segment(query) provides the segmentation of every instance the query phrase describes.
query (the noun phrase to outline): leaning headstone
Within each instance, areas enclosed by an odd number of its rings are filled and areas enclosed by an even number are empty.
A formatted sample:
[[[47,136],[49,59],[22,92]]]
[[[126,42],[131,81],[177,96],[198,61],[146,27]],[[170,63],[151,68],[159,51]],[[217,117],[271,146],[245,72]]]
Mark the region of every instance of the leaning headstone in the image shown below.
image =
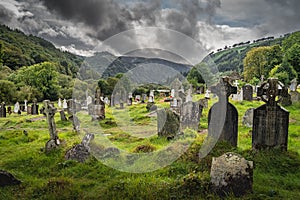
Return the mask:
[[[94,134],[89,134],[89,133],[85,135],[81,143],[76,145],[72,148],[66,152],[65,157],[66,160],[76,160],[83,163],[84,162],[89,158],[91,154],[90,153],[90,147],[89,147],[91,140],[95,139],[94,138]]]
[[[200,102],[195,102],[190,101],[183,103],[181,106],[180,123],[180,127],[181,131],[183,131],[187,128],[189,128],[197,131],[200,120],[201,113],[200,112]]]
[[[297,83],[298,85],[297,80],[296,78],[291,81],[290,90],[291,91],[293,92],[297,90]]]
[[[46,152],[49,152],[54,149],[58,147],[60,143],[57,132],[54,117],[55,114],[57,109],[51,104],[49,100],[45,100],[44,103],[44,114],[46,115],[48,126],[50,136],[50,140],[46,143]]]
[[[74,131],[78,133],[80,132],[80,123],[78,117],[76,115],[77,111],[81,110],[79,109],[82,109],[75,105],[77,104],[73,99],[69,99],[67,102],[68,107],[67,109],[69,117],[68,121],[72,122],[73,128]]]
[[[221,81],[215,86],[211,87],[212,92],[219,96],[219,101],[213,105],[209,111],[208,118],[208,135],[215,139],[224,140],[228,142],[233,146],[237,146],[238,130],[238,112],[236,108],[232,104],[228,102],[228,99],[231,94],[237,94],[237,88],[233,86],[229,83],[229,77],[223,77]]]
[[[158,132],[158,134],[159,137],[164,137],[168,139],[172,139],[179,134],[180,130],[180,116],[175,112],[167,108],[166,109],[162,109],[157,111]]]
[[[15,106],[14,104],[14,113],[19,113],[17,112],[21,109],[20,108],[19,102],[16,102]]]
[[[17,179],[10,173],[6,171],[0,170],[0,187],[11,186],[13,185],[17,185],[22,184],[20,183],[22,182]]]
[[[232,192],[236,197],[240,197],[244,195],[252,192],[253,178],[253,161],[248,161],[238,154],[229,152],[217,158],[212,158],[212,163],[210,175],[211,177],[211,183],[212,191],[222,197],[224,197]]]
[[[245,85],[244,85],[242,89],[243,93],[243,100],[248,101],[252,101],[253,99],[253,89],[252,85],[248,84],[247,84]]]
[[[67,121],[66,114],[65,116],[64,110],[60,110],[60,115],[61,121]]]
[[[261,106],[254,110],[254,117],[252,135],[252,148],[255,149],[279,148],[287,151],[288,134],[289,118],[289,112],[277,104],[280,99],[275,99],[279,96],[284,96],[287,92],[285,87],[280,87],[283,89],[278,89],[280,84],[277,79],[268,79],[268,81],[264,82],[259,89],[257,94],[266,104]]]
[[[253,120],[254,112],[254,108],[251,108],[247,110],[244,115],[242,121],[242,123],[244,126],[251,127],[253,126]]]

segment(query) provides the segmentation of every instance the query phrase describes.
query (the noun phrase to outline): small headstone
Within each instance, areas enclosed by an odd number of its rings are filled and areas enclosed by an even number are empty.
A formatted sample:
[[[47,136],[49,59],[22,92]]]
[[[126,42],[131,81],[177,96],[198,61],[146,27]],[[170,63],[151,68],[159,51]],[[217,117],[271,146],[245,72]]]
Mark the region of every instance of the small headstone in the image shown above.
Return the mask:
[[[280,84],[277,79],[268,79],[268,81],[264,82],[259,89],[257,94],[266,104],[261,106],[254,110],[254,117],[252,135],[252,148],[255,149],[278,148],[285,150],[287,150],[288,135],[289,117],[289,112],[283,108],[278,105],[278,101],[281,99],[277,99],[277,96],[283,96],[287,94],[286,88],[284,87],[279,88]]]
[[[242,123],[244,126],[251,127],[253,126],[253,120],[254,112],[254,108],[249,108],[251,109],[248,109],[245,113],[243,117]]]
[[[33,103],[31,107],[31,114],[34,115],[38,115],[39,113],[39,106],[36,101],[33,101]]]
[[[291,81],[290,90],[291,91],[293,92],[297,90],[297,83],[298,85],[297,80],[296,78]]]
[[[292,104],[293,104],[300,101],[300,96],[299,92],[295,91],[291,91],[290,93]]]
[[[159,137],[164,137],[168,139],[172,139],[179,134],[180,130],[180,116],[175,112],[171,110],[166,108],[167,109],[162,109],[157,111],[158,132],[158,134]]]
[[[206,90],[205,97],[206,99],[210,99],[210,91],[208,90]]]
[[[65,157],[66,160],[77,160],[78,162],[82,162],[82,163],[86,161],[90,156],[90,143],[94,138],[94,134],[89,134],[89,133],[85,135],[81,143],[76,145],[71,149],[66,152]]]
[[[140,95],[136,95],[135,97],[135,101],[139,102],[141,100],[141,96]]]
[[[142,94],[142,103],[145,103],[147,98],[147,94]]]
[[[180,122],[180,127],[181,131],[182,131],[187,128],[189,128],[197,131],[200,120],[201,113],[200,112],[200,102],[195,102],[189,101],[184,103],[183,103],[181,107]]]
[[[16,102],[15,106],[14,104],[14,113],[19,113],[17,112],[21,109],[20,108],[19,102]]]
[[[54,116],[57,110],[50,102],[49,100],[45,100],[44,103],[44,113],[46,116],[49,129],[50,139],[46,144],[46,152],[49,152],[55,148],[57,148],[58,147],[60,143],[57,132],[56,128],[55,119],[54,121]]]
[[[107,105],[111,104],[110,103],[109,98],[107,97],[104,98],[104,103]]]
[[[5,102],[2,102],[0,106],[0,117],[2,118],[6,118],[6,107]]]
[[[90,96],[88,96],[86,100],[87,104],[88,107],[91,103],[92,105],[92,97]]]
[[[95,94],[94,106],[93,104],[92,107],[92,112],[91,114],[93,122],[95,120],[101,120],[105,119],[105,104],[103,100],[101,98],[101,93],[99,88],[97,88]],[[112,100],[113,101],[114,101],[113,97]]]
[[[62,104],[61,99],[60,97],[58,100],[58,108],[62,108]]]
[[[69,109],[68,108],[67,100],[65,98],[63,101],[63,109],[65,110]]]
[[[248,101],[252,101],[253,99],[253,89],[252,85],[248,84],[247,84],[245,85],[244,85],[242,89],[243,93],[243,100]]]
[[[31,106],[27,106],[27,113],[29,116],[32,112],[32,107]]]
[[[148,102],[153,103],[154,101],[154,90],[151,90],[149,95],[149,99]]]
[[[221,81],[216,85],[211,88],[212,92],[218,95],[219,101],[213,105],[209,111],[208,118],[208,135],[216,139],[228,141],[232,146],[237,146],[238,130],[238,112],[236,108],[232,104],[228,102],[228,99],[231,94],[237,94],[237,88],[232,86],[229,82],[229,78],[223,77]]]
[[[24,100],[24,104],[25,108],[24,107],[24,112],[28,112],[27,111],[28,104],[27,106],[28,100]]]
[[[8,114],[11,115],[12,114],[12,110],[11,106],[8,106],[7,109]]]
[[[175,89],[171,89],[171,93],[170,97],[173,98],[175,97]]]
[[[6,171],[0,170],[0,187],[11,186],[13,185],[17,185],[22,184],[20,183],[22,182],[17,179],[10,173]]]
[[[229,152],[217,158],[213,158],[212,161],[211,172],[210,172],[212,188],[213,192],[217,194],[222,197],[223,197],[231,193],[233,193],[236,197],[240,197],[248,193],[252,193],[253,177],[253,161],[248,161],[238,154]]]
[[[67,121],[67,120],[64,110],[62,110],[61,109],[60,114],[61,121]]]

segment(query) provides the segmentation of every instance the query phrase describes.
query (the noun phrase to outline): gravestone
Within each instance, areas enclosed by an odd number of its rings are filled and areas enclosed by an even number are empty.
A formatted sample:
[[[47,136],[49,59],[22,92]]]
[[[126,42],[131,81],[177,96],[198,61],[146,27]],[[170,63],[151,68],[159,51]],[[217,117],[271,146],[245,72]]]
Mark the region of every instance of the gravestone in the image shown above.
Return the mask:
[[[243,93],[243,100],[248,101],[252,101],[253,99],[253,89],[252,85],[248,84],[247,84],[245,85],[244,85],[242,89]]]
[[[277,96],[281,97],[287,94],[286,88],[284,87],[279,88],[280,82],[276,79],[269,79],[265,82],[264,82],[258,90],[258,94],[261,98],[266,104],[261,106],[254,110],[254,117],[252,135],[252,149],[257,149],[279,148],[287,151],[288,134],[289,118],[289,112],[283,108],[278,105],[278,103],[282,98],[276,99]]]
[[[14,113],[18,113],[20,109],[20,107],[19,102],[15,102],[17,103],[14,105]]]
[[[55,119],[54,121],[54,116],[57,110],[50,102],[49,100],[45,100],[44,103],[44,114],[46,115],[48,126],[50,136],[50,140],[47,142],[45,148],[47,153],[54,149],[58,147],[60,143],[57,132],[56,128]]]
[[[233,146],[237,146],[238,130],[238,112],[236,108],[232,104],[228,102],[228,99],[231,94],[237,94],[237,88],[233,86],[229,83],[229,77],[223,77],[220,82],[216,85],[211,87],[211,91],[219,96],[219,101],[213,105],[209,111],[208,120],[208,135],[216,139],[219,138],[219,140],[224,140],[228,142]]]
[[[290,90],[291,91],[293,92],[297,90],[297,84],[298,86],[297,79],[296,78],[291,81]]]
[[[149,99],[148,102],[153,103],[154,103],[154,90],[151,90],[149,95]]]
[[[107,105],[111,104],[110,103],[109,98],[107,97],[104,98],[104,103]]]
[[[205,97],[206,99],[210,99],[210,91],[207,89],[205,93]]]
[[[17,185],[22,184],[20,183],[22,182],[17,179],[10,173],[6,171],[0,170],[0,187],[11,186],[13,185]]]
[[[89,158],[91,154],[90,153],[90,143],[94,138],[94,134],[91,134],[89,133],[85,135],[81,143],[76,145],[72,148],[66,152],[65,157],[66,160],[76,160],[83,163],[84,162]]]
[[[11,106],[8,106],[7,109],[8,114],[11,115],[12,114],[12,110]]]
[[[36,101],[33,101],[31,108],[31,114],[34,115],[38,115],[39,113],[39,109],[38,111],[39,106]]]
[[[103,100],[102,102],[101,96],[101,92],[100,88],[97,88],[95,94],[94,106],[93,104],[92,106],[92,114],[91,114],[93,122],[95,120],[101,120],[105,119],[105,104]],[[113,99],[112,97],[112,101],[114,101]]]
[[[133,102],[133,96],[131,92],[128,94],[128,106],[131,106]]]
[[[66,114],[65,116],[64,110],[60,110],[60,115],[61,121],[67,121]]]
[[[5,102],[2,102],[0,106],[0,117],[2,118],[6,118],[6,107]]]
[[[62,104],[61,99],[60,97],[58,100],[58,108],[62,108]]]
[[[177,135],[179,134],[180,130],[180,116],[175,112],[170,109],[166,108],[167,109],[162,109],[157,111],[158,132],[158,136],[160,137],[164,137],[168,139],[172,139]]]
[[[88,107],[91,103],[92,105],[92,97],[90,96],[88,96],[86,100],[87,104]]]
[[[67,100],[65,98],[63,101],[63,109],[66,111],[68,108]]]
[[[197,131],[200,120],[201,113],[200,110],[200,102],[195,102],[189,101],[187,102],[186,102],[181,105],[180,122],[180,126],[181,132],[185,130],[187,128],[189,128]]]
[[[244,126],[251,127],[253,126],[253,120],[254,112],[254,108],[249,108],[251,109],[248,109],[245,113],[243,117],[242,123]]]
[[[224,197],[232,192],[236,197],[240,197],[248,193],[252,193],[253,177],[253,161],[248,161],[238,154],[229,152],[217,158],[213,157],[210,175],[211,177],[211,183],[212,191],[222,197]]]
[[[32,107],[31,106],[27,106],[27,114],[30,115],[31,115],[32,111]]]
[[[27,106],[28,100],[24,100],[24,104],[25,108],[24,107],[24,112],[27,112],[28,104]]]
[[[145,103],[147,98],[147,94],[142,94],[142,103]]]
[[[300,101],[300,96],[299,92],[295,91],[291,91],[290,93],[292,104],[293,104]]]
[[[72,122],[73,128],[74,131],[78,133],[80,132],[80,122],[77,116],[76,115],[76,114],[79,110],[80,112],[81,106],[78,106],[76,102],[72,99],[69,99],[67,102],[67,111],[69,116],[68,120]]]

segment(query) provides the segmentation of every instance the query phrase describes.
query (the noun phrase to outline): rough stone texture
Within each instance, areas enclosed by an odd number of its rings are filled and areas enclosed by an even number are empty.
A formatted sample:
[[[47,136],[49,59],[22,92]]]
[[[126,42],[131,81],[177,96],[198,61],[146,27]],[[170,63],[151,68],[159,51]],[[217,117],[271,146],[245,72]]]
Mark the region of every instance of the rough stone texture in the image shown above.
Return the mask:
[[[178,114],[171,110],[166,108],[167,109],[162,109],[157,111],[158,129],[158,136],[161,137],[165,137],[169,139],[171,139],[178,135],[180,126],[180,117]]]
[[[242,89],[243,91],[243,100],[250,101],[254,100],[253,99],[253,89],[252,85],[248,84],[247,84],[245,85],[244,85]]]
[[[65,157],[65,159],[70,160],[77,160],[78,162],[82,162],[82,163],[86,161],[90,156],[90,147],[89,147],[91,140],[95,139],[94,138],[94,134],[86,134],[83,139],[81,143],[76,145],[72,148],[66,152]]]
[[[229,152],[217,158],[213,158],[211,170],[210,174],[211,178],[212,190],[216,193],[221,196],[225,196],[232,192],[235,196],[239,197],[244,195],[252,191],[253,177],[253,161],[248,161],[238,154]]]
[[[67,121],[67,119],[65,115],[64,110],[62,110],[61,109],[60,114],[61,121]]]
[[[31,114],[34,115],[38,115],[39,113],[39,105],[35,102],[34,101],[31,107]]]
[[[286,95],[285,87],[281,87],[284,89],[278,89],[278,85],[279,83],[277,79],[269,79],[267,82],[263,83],[261,87],[258,92],[258,94],[266,104],[254,110],[254,117],[252,135],[252,148],[257,149],[279,148],[283,150],[287,150],[288,136],[289,116],[289,112],[277,104],[279,100],[276,99],[277,96],[282,96]]]
[[[290,93],[291,97],[292,104],[293,104],[300,101],[300,96],[299,92],[295,91],[291,91]]]
[[[200,103],[198,102],[193,102],[189,101],[182,104],[181,108],[180,123],[180,127],[181,131],[182,131],[187,128],[189,128],[197,131],[200,120],[200,114],[201,116],[200,109]]]
[[[27,114],[31,114],[32,112],[32,108],[33,107],[29,106],[27,108]]]
[[[237,87],[233,87],[229,82],[229,78],[225,77],[224,76],[220,83],[215,86],[211,88],[212,92],[219,96],[219,101],[213,105],[209,111],[208,120],[208,134],[209,136],[219,140],[224,140],[228,142],[233,146],[237,146],[238,130],[238,112],[236,108],[232,104],[228,102],[228,97],[232,94],[237,93]]]
[[[11,173],[1,170],[0,171],[0,187],[10,186],[14,185],[18,185],[22,182],[20,181],[14,177]]]
[[[248,109],[245,113],[243,117],[242,124],[248,127],[252,127],[253,125],[253,124],[254,108],[249,108],[251,109]]]

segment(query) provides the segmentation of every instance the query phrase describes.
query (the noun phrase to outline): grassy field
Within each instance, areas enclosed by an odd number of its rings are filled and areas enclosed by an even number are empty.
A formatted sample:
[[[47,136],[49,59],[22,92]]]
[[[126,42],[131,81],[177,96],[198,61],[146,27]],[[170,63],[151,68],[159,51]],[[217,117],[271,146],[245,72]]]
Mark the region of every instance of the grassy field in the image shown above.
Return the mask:
[[[243,197],[243,199],[299,199],[300,193],[300,104],[296,104],[285,108],[290,111],[289,139],[288,152],[282,152],[277,150],[256,152],[251,150],[251,136],[248,132],[252,129],[242,125],[242,118],[245,111],[251,107],[255,108],[263,104],[259,102],[231,102],[237,107],[239,114],[239,128],[238,147],[234,148],[225,143],[218,143],[212,151],[204,158],[199,160],[198,153],[206,136],[208,108],[204,109],[200,124],[200,134],[187,129],[184,137],[179,139],[181,145],[190,142],[188,150],[172,163],[155,171],[146,173],[134,173],[122,172],[105,165],[92,156],[86,163],[79,163],[75,161],[68,161],[64,159],[65,152],[80,141],[84,135],[73,132],[71,123],[61,121],[58,113],[55,118],[59,136],[62,141],[62,147],[48,154],[43,151],[45,144],[49,138],[48,127],[45,119],[33,122],[26,120],[37,117],[24,114],[20,115],[13,114],[5,118],[0,118],[0,169],[9,171],[23,183],[18,186],[0,188],[0,199],[218,199],[209,191],[209,174],[212,157],[219,156],[228,151],[237,152],[249,160],[253,160],[255,164],[253,193]],[[129,153],[144,153],[150,151],[158,152],[173,142],[156,137],[156,116],[150,116],[146,109],[146,104],[138,104],[124,110],[106,108],[106,119],[96,124],[91,122],[83,113],[79,118],[82,122],[81,133],[90,127],[106,135],[111,142],[108,146],[113,145]],[[149,162],[141,159],[137,164],[139,168],[149,167]],[[209,108],[215,101],[214,99],[209,101]],[[28,132],[28,137],[23,133],[24,129]],[[227,199],[235,199],[231,194]],[[160,107],[167,107],[167,104],[161,104]],[[147,147],[144,152],[142,147]],[[136,128],[137,124],[141,128]],[[166,154],[166,158],[171,155]]]

